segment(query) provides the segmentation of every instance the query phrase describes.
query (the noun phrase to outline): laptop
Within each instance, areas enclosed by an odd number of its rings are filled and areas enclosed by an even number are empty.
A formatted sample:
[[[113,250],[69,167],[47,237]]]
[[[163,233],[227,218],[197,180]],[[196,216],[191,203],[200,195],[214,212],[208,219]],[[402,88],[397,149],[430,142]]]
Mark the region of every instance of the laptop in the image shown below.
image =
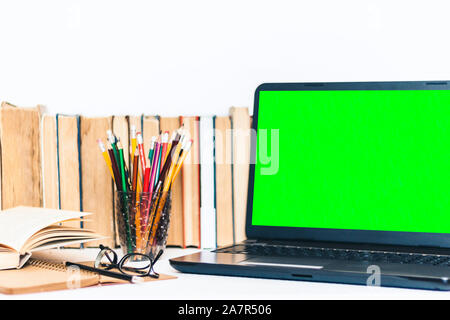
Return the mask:
[[[210,251],[204,251],[169,260],[172,267],[182,272],[205,274],[267,278],[426,289],[449,290],[450,264],[450,81],[405,82],[311,83],[269,83],[260,85],[255,92],[252,128],[254,133],[252,141],[246,220],[246,241]]]

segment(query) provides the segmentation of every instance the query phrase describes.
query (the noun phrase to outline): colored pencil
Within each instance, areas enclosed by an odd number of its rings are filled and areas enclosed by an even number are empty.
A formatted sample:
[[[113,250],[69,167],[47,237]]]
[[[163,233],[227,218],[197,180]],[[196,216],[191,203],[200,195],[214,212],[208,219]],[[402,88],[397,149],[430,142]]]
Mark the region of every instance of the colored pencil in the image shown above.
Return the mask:
[[[156,136],[153,136],[151,141],[148,157],[150,164],[150,168],[152,165],[153,156],[154,152],[154,149],[157,138]]]
[[[133,192],[137,192],[138,181],[139,177],[138,174],[139,158],[139,154],[138,150],[135,150],[133,157],[133,169],[132,186],[132,190]]]
[[[134,163],[134,158],[135,150],[137,145],[136,134],[136,127],[135,125],[131,125],[130,131],[131,141],[131,148],[130,152],[131,156],[131,163],[135,164]],[[134,168],[133,169],[134,171]]]
[[[144,177],[143,192],[148,192],[150,179],[150,167],[147,166],[145,169],[144,173]]]
[[[156,143],[153,160],[152,162],[153,162],[151,173],[150,183],[148,193],[149,191],[150,195],[152,194],[154,187],[155,180],[158,162],[160,147],[161,146],[160,142],[156,142]]]
[[[123,192],[127,192],[128,190],[128,185],[126,180],[125,167],[125,163],[124,158],[123,149],[121,145],[120,141],[119,141],[117,146],[119,154],[120,164],[120,169],[122,185],[122,190]]]
[[[166,158],[167,149],[168,145],[169,133],[167,130],[166,132],[164,132],[162,139],[162,148],[160,160],[162,163],[160,166],[160,173],[162,170],[162,165],[163,165]]]
[[[114,176],[114,172],[113,172],[111,160],[107,150],[106,149],[101,139],[98,139],[97,141],[99,148],[101,151],[102,155],[109,170],[113,180],[115,179]]]
[[[177,131],[177,133],[171,145],[171,147],[168,153],[168,155],[163,167],[161,171],[161,173],[158,180],[158,184],[161,184],[168,170],[171,163],[171,160],[179,142],[181,138],[181,136]]]
[[[114,179],[115,181],[117,190],[121,190],[121,180],[119,171],[119,167],[116,162],[112,147],[108,146],[108,151],[110,158],[115,179]]]
[[[189,152],[193,143],[193,141],[192,139],[188,141],[186,145],[182,150],[180,156],[180,158],[176,167],[172,180],[173,181],[170,181],[171,185],[175,180],[181,168],[183,163]]]
[[[168,143],[167,146],[166,155],[165,153],[164,162],[164,164],[166,160],[169,153],[171,149],[172,143],[174,141],[177,134],[177,133],[175,130],[172,134],[171,138]]]
[[[147,167],[144,153],[143,140],[142,136],[140,132],[138,132],[137,135],[138,151],[139,149],[140,161],[143,174],[146,167]],[[144,191],[145,193],[145,190]]]

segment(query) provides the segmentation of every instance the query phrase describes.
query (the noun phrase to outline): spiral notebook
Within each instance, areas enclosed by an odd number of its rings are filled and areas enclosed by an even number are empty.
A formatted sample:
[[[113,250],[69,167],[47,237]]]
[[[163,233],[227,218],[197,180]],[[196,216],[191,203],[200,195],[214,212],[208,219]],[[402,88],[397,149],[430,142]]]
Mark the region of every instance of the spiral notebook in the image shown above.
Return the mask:
[[[121,284],[130,282],[97,274],[97,273],[81,270],[76,273],[73,269],[67,268],[61,263],[48,262],[31,258],[26,265],[21,269],[4,270],[0,271],[0,293],[7,294],[22,294],[80,288],[101,285]],[[175,276],[161,274],[157,280],[149,277],[145,278],[145,281],[157,281],[162,280],[175,279]]]

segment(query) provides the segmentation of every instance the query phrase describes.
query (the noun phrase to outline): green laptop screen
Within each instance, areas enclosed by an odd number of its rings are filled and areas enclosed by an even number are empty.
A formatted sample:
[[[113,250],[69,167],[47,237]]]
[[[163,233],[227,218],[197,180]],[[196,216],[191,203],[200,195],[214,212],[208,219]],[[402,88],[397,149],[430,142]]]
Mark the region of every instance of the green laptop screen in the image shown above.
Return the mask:
[[[359,91],[261,91],[259,96],[258,125],[253,200],[252,225],[315,228],[442,233],[450,233],[450,92],[443,90],[397,90]]]

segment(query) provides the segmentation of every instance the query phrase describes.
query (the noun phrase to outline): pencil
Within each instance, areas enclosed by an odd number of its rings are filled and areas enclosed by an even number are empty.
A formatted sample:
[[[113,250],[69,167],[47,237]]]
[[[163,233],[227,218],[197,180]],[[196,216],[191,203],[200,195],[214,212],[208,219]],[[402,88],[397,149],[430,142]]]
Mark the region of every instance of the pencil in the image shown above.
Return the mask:
[[[119,163],[119,155],[117,149],[115,136],[113,134],[111,130],[109,130],[107,131],[108,139],[109,143],[110,143],[113,150],[114,156],[116,163]]]
[[[140,161],[143,174],[146,167],[147,167],[144,153],[143,140],[142,136],[140,132],[138,132],[137,135],[138,151],[139,149]],[[144,191],[145,193],[145,190]]]
[[[154,152],[154,149],[157,138],[158,137],[153,136],[151,141],[148,157],[150,164],[150,168],[152,165],[153,156]]]
[[[136,148],[133,157],[133,168],[132,187],[132,191],[135,192],[134,202],[134,206],[136,206],[135,222],[136,228],[135,237],[136,235],[136,247],[138,248],[138,252],[140,252],[141,248],[141,235],[140,212],[140,206],[138,205],[139,201],[138,185],[139,175],[138,176],[139,168],[139,153],[137,149]]]
[[[120,163],[120,167],[122,186],[122,190],[123,192],[127,192],[128,190],[128,186],[126,178],[125,169],[125,164],[124,160],[123,149],[121,145],[120,141],[118,141],[118,146],[117,146],[119,154]]]
[[[142,277],[129,275],[123,273],[115,272],[109,270],[91,267],[86,265],[77,263],[70,262],[66,261],[64,265],[68,267],[73,266],[79,267],[80,269],[100,274],[106,276],[123,280],[125,280],[129,281],[133,283],[143,282],[144,280]]]
[[[172,134],[171,138],[168,143],[167,145],[166,155],[165,153],[164,162],[164,164],[166,160],[169,153],[171,149],[172,143],[174,141],[177,134],[177,133],[175,130]],[[167,152],[168,149],[169,152]]]
[[[144,174],[144,178],[143,191],[141,192],[148,192],[149,185],[150,179],[150,167],[147,166],[145,169]]]
[[[156,144],[153,159],[153,163],[151,173],[150,183],[149,187],[149,191],[150,195],[152,194],[154,187],[155,180],[158,163],[159,152],[161,144],[158,142],[156,142]]]
[[[181,136],[177,131],[177,133],[171,145],[170,152],[169,150],[168,155],[163,167],[161,171],[161,173],[158,180],[158,184],[161,184],[171,163],[171,160],[178,145],[181,138]]]
[[[134,158],[135,150],[137,145],[136,136],[136,127],[135,125],[131,125],[130,133],[131,139],[131,148],[130,152],[131,156],[131,163],[135,164],[134,163]],[[133,169],[134,171],[134,168]]]
[[[135,150],[135,152],[133,156],[133,169],[132,186],[132,190],[133,192],[137,192],[138,180],[138,168],[139,162],[138,164],[139,158],[139,154],[138,150]]]
[[[106,164],[109,170],[113,180],[115,179],[114,177],[114,173],[112,167],[111,160],[107,150],[106,149],[101,139],[98,139],[97,142],[102,154]]]
[[[132,252],[132,237],[131,233],[130,220],[128,202],[128,193],[127,193],[129,189],[127,183],[125,171],[125,164],[123,154],[123,149],[121,144],[118,140],[117,145],[117,146],[119,154],[120,164],[120,168],[122,185],[123,197],[122,199],[123,203],[123,207],[125,211],[126,218],[125,219],[125,224],[127,235],[127,242],[128,252]]]
[[[162,148],[160,160],[162,164],[160,166],[160,171],[162,171],[162,166],[164,163],[166,157],[167,149],[168,145],[169,133],[167,130],[163,135],[162,140]]]
[[[189,140],[184,148],[185,149],[182,149],[180,156],[180,158],[177,165],[173,176],[172,181],[170,181],[170,184],[173,184],[173,180],[174,182],[181,168],[184,161],[188,154],[193,143],[193,139]]]
[[[182,145],[182,144],[179,143],[176,148],[174,156],[172,159],[170,167],[164,182],[163,187],[163,193],[167,191],[170,185],[171,180],[178,162]]]
[[[154,164],[156,165],[155,176],[154,180],[152,181],[153,185],[152,189],[153,188],[157,181],[158,181],[161,169],[161,164],[162,148],[163,146],[161,142],[159,145],[159,149],[156,155],[156,161],[158,161]]]
[[[121,181],[119,172],[119,168],[117,163],[115,159],[112,147],[108,146],[108,151],[110,158],[115,179],[114,179],[115,181],[117,190],[119,191],[122,189],[121,185]]]

